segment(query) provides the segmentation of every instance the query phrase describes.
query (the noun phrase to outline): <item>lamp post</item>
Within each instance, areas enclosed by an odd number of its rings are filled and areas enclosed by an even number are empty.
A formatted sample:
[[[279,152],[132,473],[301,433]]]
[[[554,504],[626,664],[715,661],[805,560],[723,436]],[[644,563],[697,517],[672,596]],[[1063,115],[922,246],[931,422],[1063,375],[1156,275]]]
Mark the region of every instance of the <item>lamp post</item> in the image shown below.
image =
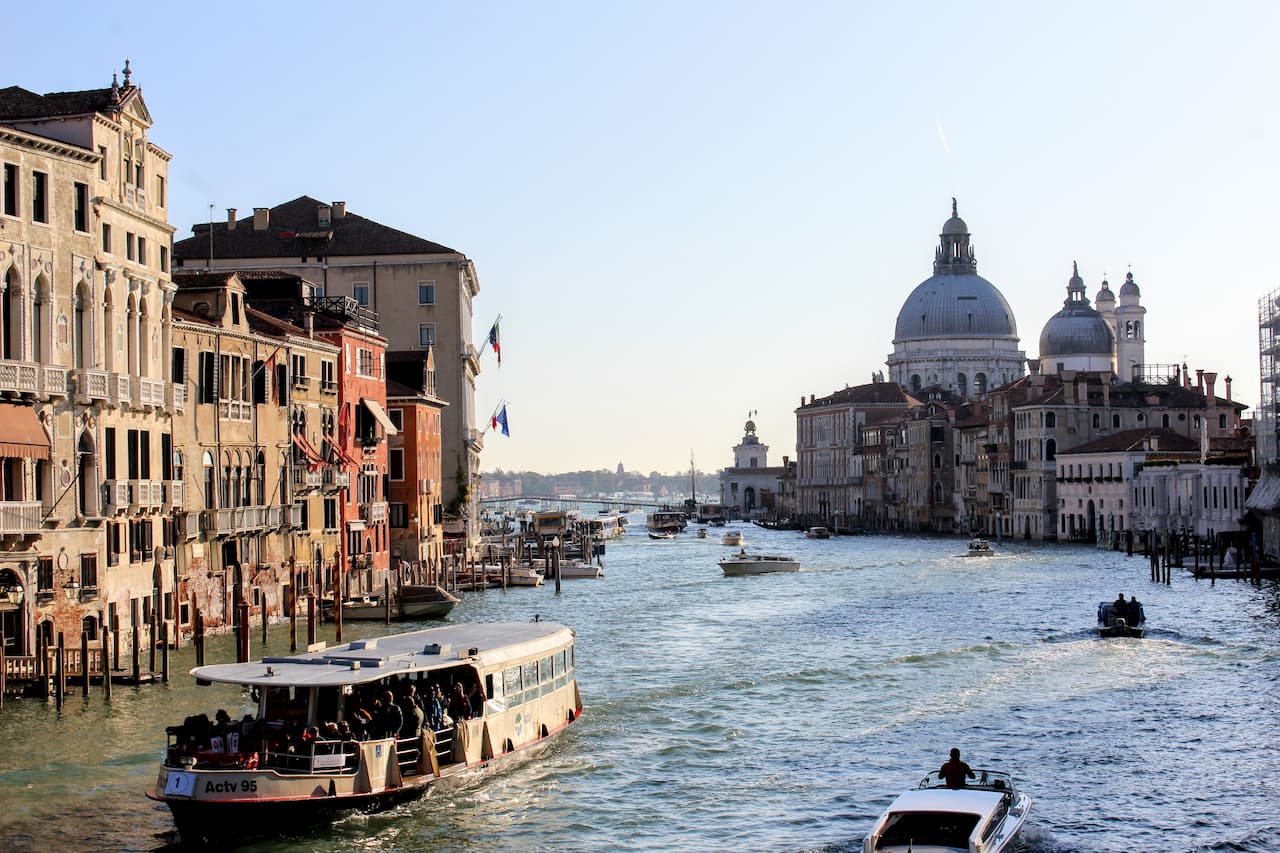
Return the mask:
[[[67,581],[62,587],[65,596],[68,601],[74,601],[78,596],[81,586],[74,576],[70,576]]]
[[[557,594],[561,592],[560,553],[561,539],[557,536],[553,536],[549,542],[550,552],[550,564],[549,568],[554,572],[555,582],[555,587]]]
[[[22,603],[24,590],[21,584],[15,584],[5,589],[5,594],[10,604],[15,606]]]

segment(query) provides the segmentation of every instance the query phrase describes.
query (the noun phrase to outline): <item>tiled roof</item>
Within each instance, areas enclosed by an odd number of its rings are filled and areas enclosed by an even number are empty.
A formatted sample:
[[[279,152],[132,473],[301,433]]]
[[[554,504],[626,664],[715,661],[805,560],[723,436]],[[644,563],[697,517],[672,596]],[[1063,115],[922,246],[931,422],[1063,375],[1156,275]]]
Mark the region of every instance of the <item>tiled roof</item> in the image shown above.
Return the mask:
[[[808,403],[803,403],[798,410],[836,405],[898,405],[903,407],[920,404],[920,401],[908,394],[901,385],[891,382],[876,382],[842,389],[822,398],[817,398]]]
[[[17,86],[11,86],[0,90],[0,120],[14,120],[73,115],[112,111],[119,105],[113,98],[111,88],[96,89],[70,92],[57,92],[40,95]],[[122,98],[134,87],[121,87],[118,91]]]
[[[1199,442],[1167,428],[1156,427],[1124,430],[1071,449],[1058,451],[1058,456],[1085,453],[1123,452],[1142,451],[1148,437],[1156,440],[1153,452],[1193,452],[1199,449]]]
[[[457,254],[454,249],[381,224],[347,211],[341,218],[332,217],[328,229],[318,229],[318,208],[333,206],[308,196],[303,196],[270,209],[268,228],[255,231],[253,215],[237,220],[234,229],[228,229],[227,221],[193,224],[193,236],[177,242],[174,246],[174,259],[198,262],[212,254],[215,259],[273,258],[282,257],[328,257],[407,254]]]

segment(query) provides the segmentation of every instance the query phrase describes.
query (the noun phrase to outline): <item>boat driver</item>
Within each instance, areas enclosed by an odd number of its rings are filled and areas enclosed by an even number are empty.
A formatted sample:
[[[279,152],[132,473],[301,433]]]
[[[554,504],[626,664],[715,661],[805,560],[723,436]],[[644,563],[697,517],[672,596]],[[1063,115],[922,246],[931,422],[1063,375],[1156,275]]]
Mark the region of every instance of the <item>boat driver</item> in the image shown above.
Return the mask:
[[[960,752],[958,748],[951,748],[950,753],[950,760],[940,767],[939,774],[944,780],[948,788],[965,788],[966,778],[974,778],[975,774],[968,764],[960,760]]]

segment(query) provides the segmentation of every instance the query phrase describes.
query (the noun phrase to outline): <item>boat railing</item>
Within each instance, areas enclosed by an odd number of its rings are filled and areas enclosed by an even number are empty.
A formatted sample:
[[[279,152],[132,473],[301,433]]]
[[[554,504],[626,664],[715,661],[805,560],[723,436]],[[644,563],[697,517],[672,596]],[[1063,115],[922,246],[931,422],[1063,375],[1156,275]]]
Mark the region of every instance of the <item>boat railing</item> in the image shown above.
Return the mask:
[[[974,777],[965,780],[965,788],[973,790],[985,790],[1006,793],[1011,793],[1014,789],[1012,776],[1007,773],[981,768],[973,768]],[[918,789],[933,789],[950,787],[943,776],[937,770],[926,774],[917,786]]]

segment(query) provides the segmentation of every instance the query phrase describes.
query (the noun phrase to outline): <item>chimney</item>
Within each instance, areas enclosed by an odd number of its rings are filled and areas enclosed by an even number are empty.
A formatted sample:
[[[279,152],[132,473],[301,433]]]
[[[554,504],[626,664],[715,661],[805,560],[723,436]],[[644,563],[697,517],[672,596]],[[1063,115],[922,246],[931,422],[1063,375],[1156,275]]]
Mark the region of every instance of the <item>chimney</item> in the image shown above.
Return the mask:
[[[270,209],[265,207],[255,207],[254,212],[253,229],[256,231],[263,231],[268,230]]]
[[[232,231],[235,229],[237,221],[237,212],[236,208],[227,208],[227,225],[228,231]]]
[[[1217,402],[1214,393],[1214,388],[1217,376],[1217,372],[1204,372],[1205,385],[1204,392],[1207,405],[1213,405]]]
[[[1231,402],[1232,399],[1232,392],[1231,388],[1232,382],[1232,378],[1228,375],[1224,380],[1225,385],[1225,389],[1226,399]]]
[[[1197,381],[1197,391],[1198,389],[1202,394],[1204,390],[1204,370],[1200,369],[1196,369]]]
[[[320,228],[329,228],[331,223],[331,207],[324,205],[320,205],[317,209],[317,226]]]
[[[1183,379],[1183,386],[1187,388],[1191,388],[1189,370],[1187,364],[1183,361],[1181,368]]]
[[[341,220],[345,218],[346,209],[346,205],[345,201],[334,201],[332,204],[332,219],[335,221]]]

